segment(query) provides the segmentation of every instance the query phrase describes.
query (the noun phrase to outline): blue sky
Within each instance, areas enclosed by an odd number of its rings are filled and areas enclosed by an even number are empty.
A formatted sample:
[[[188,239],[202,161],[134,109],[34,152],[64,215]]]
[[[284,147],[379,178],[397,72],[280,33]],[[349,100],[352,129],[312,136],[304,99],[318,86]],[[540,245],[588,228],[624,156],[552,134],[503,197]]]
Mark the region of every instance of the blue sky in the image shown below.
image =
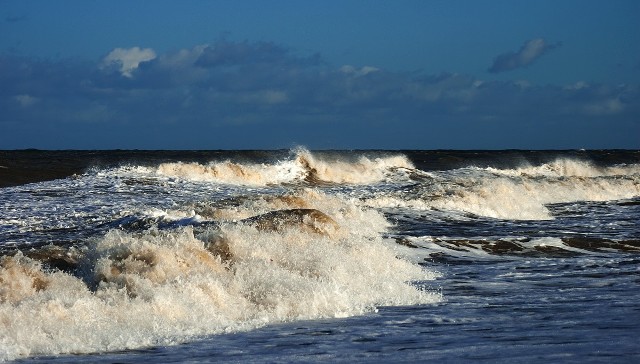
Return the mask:
[[[640,33],[640,1],[424,1],[23,1],[0,1],[0,149],[25,148],[60,149],[100,149],[123,148],[154,149],[218,149],[287,148],[300,144],[311,148],[464,149],[640,148],[640,43],[633,39]]]

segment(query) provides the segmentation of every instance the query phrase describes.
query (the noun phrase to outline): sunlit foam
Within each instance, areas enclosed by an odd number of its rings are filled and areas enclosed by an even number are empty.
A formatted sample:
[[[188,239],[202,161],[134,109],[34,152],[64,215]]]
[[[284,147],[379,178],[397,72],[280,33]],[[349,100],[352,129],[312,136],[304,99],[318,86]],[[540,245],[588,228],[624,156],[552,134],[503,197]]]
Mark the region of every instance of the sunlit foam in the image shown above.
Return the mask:
[[[534,174],[528,168],[526,173],[521,170],[506,170],[488,169],[488,173],[481,169],[461,172],[457,177],[455,173],[434,179],[431,184],[424,186],[424,191],[408,196],[404,194],[400,196],[383,194],[366,200],[365,204],[373,207],[392,208],[396,207],[423,210],[437,209],[459,211],[492,218],[519,220],[541,220],[554,218],[546,205],[550,204],[583,201],[607,201],[633,198],[640,195],[640,176],[633,171],[635,167],[601,170],[579,169],[580,164],[572,165],[573,172],[568,172],[565,167],[563,176]],[[582,175],[570,175],[579,171]],[[539,167],[545,172],[548,167]],[[590,173],[593,177],[583,176]]]
[[[640,164],[635,164],[601,167],[595,166],[592,162],[565,158],[559,158],[554,161],[537,166],[526,165],[515,169],[505,169],[487,168],[486,170],[500,175],[517,176],[536,176],[559,177],[591,177],[614,176],[625,176],[640,175]]]
[[[207,165],[203,165],[196,163],[163,163],[158,168],[158,174],[166,176],[177,177],[197,181],[209,181],[223,183],[261,186],[286,182],[299,178],[304,172],[297,164],[290,161],[273,164],[240,164],[227,161],[222,162],[213,162]]]
[[[305,180],[311,182],[363,184],[381,181],[392,171],[399,168],[413,169],[413,165],[406,157],[401,155],[375,158],[373,159],[363,156],[353,160],[336,159],[328,159],[320,157],[303,148],[293,149],[291,159],[268,164],[247,164],[235,163],[230,161],[214,162],[204,165],[197,163],[163,163],[157,168],[157,173],[164,176],[183,178],[188,180],[259,186]]]
[[[440,295],[421,290],[409,282],[434,279],[434,273],[396,257],[396,251],[378,234],[389,225],[379,212],[354,206],[350,202],[311,191],[304,191],[296,196],[317,208],[324,208],[341,233],[337,234],[308,230],[302,225],[293,224],[274,230],[264,230],[254,224],[228,221],[219,230],[196,233],[190,226],[167,231],[151,230],[135,233],[113,230],[90,245],[80,260],[77,277],[63,272],[44,270],[38,262],[21,255],[3,258],[0,268],[0,321],[5,329],[0,334],[0,359],[11,359],[26,356],[92,352],[172,344],[202,335],[255,328],[270,323],[303,319],[349,316],[371,311],[378,305],[406,305],[438,302]],[[267,210],[271,204],[279,205],[287,202],[265,199],[247,203],[239,208],[254,212]],[[223,256],[210,246],[220,238],[224,239],[228,253]]]
[[[297,156],[296,160],[308,170],[308,179],[334,183],[342,183],[361,184],[372,183],[384,180],[391,169],[402,168],[413,169],[414,167],[408,159],[402,155],[383,157],[373,159],[363,156],[354,161],[337,160],[326,160],[319,158],[307,150],[299,148],[296,152]]]

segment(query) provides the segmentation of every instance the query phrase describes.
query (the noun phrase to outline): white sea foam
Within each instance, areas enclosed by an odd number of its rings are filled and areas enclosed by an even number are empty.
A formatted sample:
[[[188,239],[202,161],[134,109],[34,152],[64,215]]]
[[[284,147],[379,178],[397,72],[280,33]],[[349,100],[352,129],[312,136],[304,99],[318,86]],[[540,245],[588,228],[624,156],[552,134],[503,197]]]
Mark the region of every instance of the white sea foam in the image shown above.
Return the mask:
[[[433,202],[434,207],[439,208],[467,211],[482,216],[506,219],[548,219],[552,218],[546,205],[556,203],[563,203],[581,201],[605,201],[631,198],[640,195],[640,182],[636,179],[594,178],[532,179],[527,178],[514,180],[510,179],[499,178],[483,180],[476,188],[460,190],[458,195],[449,198],[439,199]]]
[[[503,180],[494,182],[488,185],[475,189],[460,188],[453,193],[445,195],[427,196],[406,199],[401,197],[383,195],[364,201],[367,206],[382,208],[408,208],[416,210],[448,210],[501,219],[526,220],[543,220],[552,218],[549,211],[537,197],[525,188],[517,184]]]
[[[214,162],[204,165],[197,163],[162,163],[157,170],[158,175],[182,178],[195,181],[205,181],[244,185],[262,186],[297,181],[305,179],[317,182],[359,184],[373,183],[383,180],[393,169],[414,167],[406,157],[401,155],[375,158],[371,159],[365,156],[361,156],[356,160],[328,159],[320,157],[303,148],[299,148],[292,151],[293,158],[269,164],[244,164],[228,161]]]
[[[595,166],[592,162],[565,158],[559,158],[554,161],[537,166],[526,165],[515,169],[508,169],[486,168],[486,170],[497,174],[511,176],[535,176],[558,177],[590,177],[613,176],[625,176],[640,175],[640,165],[635,164],[601,167]]]
[[[207,165],[195,163],[164,163],[159,166],[157,170],[158,174],[166,176],[183,178],[194,181],[205,181],[234,184],[262,186],[270,184],[275,184],[289,182],[299,178],[304,174],[304,170],[294,161],[287,161],[274,164],[241,164],[228,161],[221,162],[213,162]]]
[[[583,201],[607,201],[634,198],[640,195],[640,177],[636,165],[615,167],[598,169],[587,164],[564,161],[554,164],[552,169],[549,165],[513,170],[483,169],[475,168],[461,170],[435,176],[431,184],[424,185],[422,192],[411,195],[403,194],[402,196],[383,194],[367,199],[365,203],[369,206],[385,208],[401,207],[421,210],[440,209],[466,212],[481,216],[503,219],[526,220],[541,220],[553,218],[546,205],[550,204]]]
[[[347,161],[338,159],[328,160],[319,158],[310,152],[304,149],[298,149],[296,160],[308,170],[312,178],[327,182],[338,183],[360,184],[375,183],[383,180],[388,176],[390,171],[398,168],[411,169],[415,168],[412,164],[405,156],[401,155],[382,157],[371,159],[365,156],[360,156],[356,161]]]
[[[4,328],[0,333],[0,359],[12,359],[26,356],[105,351],[176,343],[201,335],[255,328],[269,323],[306,319],[350,316],[373,310],[378,305],[405,305],[438,302],[440,295],[421,290],[408,282],[435,278],[435,274],[396,257],[396,253],[379,235],[388,225],[382,215],[372,210],[359,208],[347,201],[307,189],[287,198],[249,200],[238,207],[238,214],[255,213],[298,201],[325,210],[338,225],[339,234],[312,232],[297,226],[271,231],[259,230],[250,224],[224,222],[220,230],[196,234],[191,227],[168,231],[152,230],[134,234],[114,230],[91,244],[81,258],[78,278],[64,272],[43,270],[40,263],[19,254],[13,257],[3,257],[0,266],[0,322]],[[213,239],[224,239],[229,256],[217,255],[206,247]]]
[[[568,245],[564,243],[561,239],[553,237],[544,237],[542,238],[538,238],[527,241],[519,242],[519,244],[526,248],[533,249],[543,247],[552,247],[564,250],[565,251],[573,252],[581,254],[588,254],[589,252],[583,249],[575,248]]]

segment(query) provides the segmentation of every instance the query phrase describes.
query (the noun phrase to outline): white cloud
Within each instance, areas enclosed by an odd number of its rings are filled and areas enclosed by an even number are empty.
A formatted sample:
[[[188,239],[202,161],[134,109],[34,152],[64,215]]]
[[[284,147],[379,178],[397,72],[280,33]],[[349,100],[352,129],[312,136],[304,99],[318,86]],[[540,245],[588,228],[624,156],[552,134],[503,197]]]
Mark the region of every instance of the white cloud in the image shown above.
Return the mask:
[[[260,105],[273,105],[287,103],[289,100],[287,93],[279,90],[266,89],[257,91],[234,93],[236,94],[216,95],[218,97],[223,96],[221,97],[228,96],[224,99],[227,102],[239,102],[247,104]]]
[[[432,79],[425,82],[412,82],[405,89],[408,94],[417,99],[434,103],[439,101],[454,100],[464,103],[472,101],[478,92],[478,87],[484,83],[480,80],[476,80],[469,76],[452,73],[453,74],[442,74]]]
[[[617,98],[612,98],[593,103],[584,107],[584,112],[589,115],[601,116],[606,115],[613,115],[621,113],[624,109],[624,104]]]
[[[519,57],[522,64],[525,65],[530,63],[541,55],[548,47],[544,40],[540,38],[536,38],[538,39],[533,39],[526,43],[520,51]]]
[[[132,77],[132,72],[137,69],[140,63],[152,60],[156,58],[156,54],[154,50],[150,48],[146,48],[142,49],[137,47],[127,49],[121,48],[116,48],[109,53],[102,61],[102,68],[115,64],[119,65],[121,74],[126,77]]]
[[[35,97],[31,96],[27,94],[22,94],[14,96],[14,99],[21,107],[26,108],[32,105],[38,101],[39,99]]]
[[[210,45],[199,45],[189,49],[182,49],[177,52],[169,54],[163,55],[159,60],[161,64],[165,67],[174,69],[179,68],[191,67],[198,59],[209,46]]]
[[[288,97],[286,93],[281,91],[275,90],[265,90],[262,95],[264,102],[265,102],[269,104],[276,104],[283,103],[288,101]]]
[[[358,69],[353,66],[349,65],[345,65],[340,68],[341,72],[354,75],[356,77],[364,76],[368,74],[380,71],[378,68],[370,66],[364,66],[359,69]]]
[[[526,41],[524,45],[516,52],[508,52],[497,56],[488,71],[494,73],[507,71],[528,66],[543,55],[549,51],[559,47],[561,43],[550,44],[541,38],[537,38]]]
[[[583,81],[579,81],[574,84],[565,86],[564,88],[565,90],[574,91],[589,88],[590,86],[587,82]]]

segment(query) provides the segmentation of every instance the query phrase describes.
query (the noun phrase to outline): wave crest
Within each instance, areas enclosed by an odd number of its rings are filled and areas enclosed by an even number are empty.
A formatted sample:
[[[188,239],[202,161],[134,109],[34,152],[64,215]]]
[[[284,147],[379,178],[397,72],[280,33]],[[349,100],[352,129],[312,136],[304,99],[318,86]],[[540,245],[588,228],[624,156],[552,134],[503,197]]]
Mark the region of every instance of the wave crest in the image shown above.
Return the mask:
[[[567,158],[559,158],[554,161],[537,166],[528,165],[513,169],[505,169],[487,168],[486,170],[496,174],[510,176],[526,176],[549,177],[585,177],[589,178],[610,176],[631,176],[640,174],[640,165],[636,164],[599,167],[588,161],[579,160]]]
[[[347,160],[334,159],[330,160],[320,158],[305,149],[298,149],[296,153],[296,162],[306,170],[306,180],[314,182],[344,183],[351,184],[365,184],[378,182],[384,180],[393,170],[400,169],[414,169],[413,165],[406,156],[401,155],[381,157],[371,159],[365,156],[361,156],[356,160],[351,161]]]
[[[431,174],[430,181],[415,187],[412,191],[394,195],[383,194],[366,200],[367,205],[375,207],[396,207],[423,210],[442,210],[457,211],[491,218],[521,220],[546,220],[554,218],[546,205],[583,201],[608,201],[635,198],[640,195],[640,175],[637,165],[598,168],[589,163],[563,159],[552,163],[534,167],[524,167],[516,169],[470,168]]]
[[[194,181],[204,181],[233,184],[258,186],[305,181],[314,184],[362,184],[373,183],[384,180],[389,174],[398,169],[414,169],[412,164],[404,155],[389,156],[370,158],[365,155],[353,160],[338,157],[334,158],[327,158],[311,152],[303,148],[298,148],[292,151],[292,158],[286,160],[268,164],[245,164],[228,161],[212,162],[206,165],[195,163],[162,163],[157,169],[157,173],[164,176],[183,178]]]

